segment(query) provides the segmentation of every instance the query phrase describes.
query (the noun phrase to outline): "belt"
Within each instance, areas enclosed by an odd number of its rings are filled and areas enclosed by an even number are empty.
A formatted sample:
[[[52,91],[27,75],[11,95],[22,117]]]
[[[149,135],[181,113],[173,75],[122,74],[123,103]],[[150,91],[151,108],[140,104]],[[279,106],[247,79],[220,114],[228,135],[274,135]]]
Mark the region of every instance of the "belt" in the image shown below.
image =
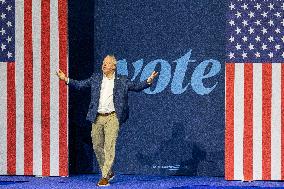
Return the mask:
[[[103,116],[107,116],[115,113],[115,111],[108,113],[98,113],[98,115]]]

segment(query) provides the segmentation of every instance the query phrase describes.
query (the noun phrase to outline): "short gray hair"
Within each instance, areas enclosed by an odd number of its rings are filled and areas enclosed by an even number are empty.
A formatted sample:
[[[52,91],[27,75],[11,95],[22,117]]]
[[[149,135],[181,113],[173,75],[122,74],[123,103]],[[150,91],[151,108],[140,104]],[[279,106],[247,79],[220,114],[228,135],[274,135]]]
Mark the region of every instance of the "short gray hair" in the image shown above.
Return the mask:
[[[114,55],[112,54],[110,54],[105,57],[110,57],[113,61],[114,64],[116,67],[117,61]]]

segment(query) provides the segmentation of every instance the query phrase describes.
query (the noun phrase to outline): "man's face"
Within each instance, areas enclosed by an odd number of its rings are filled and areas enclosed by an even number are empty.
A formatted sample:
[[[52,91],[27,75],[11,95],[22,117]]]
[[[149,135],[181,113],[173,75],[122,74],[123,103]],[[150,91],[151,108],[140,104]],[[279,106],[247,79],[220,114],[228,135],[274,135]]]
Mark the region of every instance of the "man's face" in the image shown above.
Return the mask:
[[[113,73],[115,69],[114,58],[110,57],[111,56],[106,56],[103,61],[102,68],[102,70],[104,74],[108,74]]]

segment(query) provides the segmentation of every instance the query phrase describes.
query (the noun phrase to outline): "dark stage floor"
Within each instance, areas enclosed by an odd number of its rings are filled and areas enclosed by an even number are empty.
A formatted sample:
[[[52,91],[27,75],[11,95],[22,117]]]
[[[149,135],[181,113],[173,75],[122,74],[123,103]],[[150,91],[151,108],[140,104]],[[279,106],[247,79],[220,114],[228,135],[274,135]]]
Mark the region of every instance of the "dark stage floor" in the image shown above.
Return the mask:
[[[24,188],[27,189],[39,189],[43,188],[62,189],[76,189],[111,188],[128,188],[133,189],[137,188],[141,189],[146,188],[152,189],[159,188],[170,188],[174,189],[197,188],[219,188],[217,189],[226,188],[284,188],[284,182],[270,181],[256,181],[252,182],[230,181],[225,181],[224,178],[218,177],[198,177],[176,176],[168,176],[164,177],[152,176],[123,175],[116,175],[110,186],[106,187],[96,187],[96,184],[99,178],[99,175],[92,175],[73,175],[69,177],[48,177],[42,178],[27,176],[0,176],[0,189],[4,188],[11,189],[9,188],[18,189]]]

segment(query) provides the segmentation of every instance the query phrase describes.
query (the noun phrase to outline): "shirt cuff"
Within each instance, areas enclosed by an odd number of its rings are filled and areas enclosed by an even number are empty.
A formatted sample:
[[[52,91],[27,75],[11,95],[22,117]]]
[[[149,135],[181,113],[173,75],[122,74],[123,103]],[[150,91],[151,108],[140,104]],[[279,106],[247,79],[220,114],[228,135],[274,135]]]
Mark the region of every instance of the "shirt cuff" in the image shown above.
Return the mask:
[[[146,80],[146,83],[149,85],[151,85],[153,81],[149,82]]]

